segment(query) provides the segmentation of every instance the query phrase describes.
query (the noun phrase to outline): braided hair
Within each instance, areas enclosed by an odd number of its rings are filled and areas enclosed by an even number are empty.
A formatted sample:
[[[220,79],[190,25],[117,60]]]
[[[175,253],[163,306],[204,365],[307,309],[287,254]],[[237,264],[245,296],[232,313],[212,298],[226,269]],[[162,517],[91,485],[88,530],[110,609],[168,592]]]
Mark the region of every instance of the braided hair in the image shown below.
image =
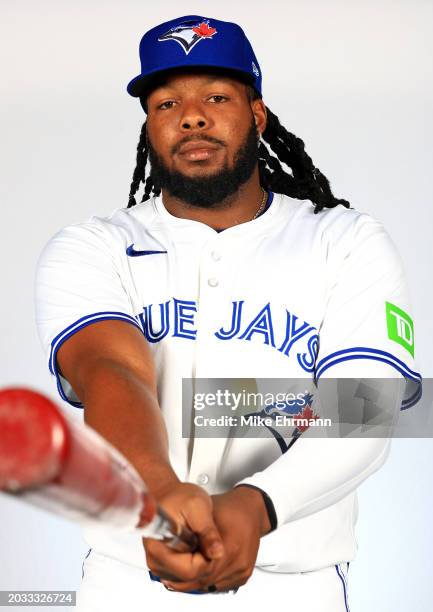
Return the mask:
[[[314,214],[318,213],[324,208],[332,208],[340,204],[350,209],[350,203],[343,199],[336,199],[332,193],[328,179],[314,165],[310,156],[306,153],[304,142],[281,125],[279,119],[267,106],[267,125],[258,149],[259,155],[259,173],[261,186],[268,190],[302,200],[308,199],[315,205]],[[157,196],[161,194],[161,187],[154,182],[151,169],[146,179],[146,167],[148,160],[147,129],[146,120],[142,127],[137,147],[136,166],[134,171],[130,188],[128,208],[136,205],[135,195],[143,182],[144,190],[141,202],[147,201],[152,195]],[[249,101],[253,101],[259,97],[254,88],[248,85],[247,90]],[[286,164],[292,171],[292,175],[285,171],[280,163]],[[140,98],[141,104],[146,110],[146,99]]]

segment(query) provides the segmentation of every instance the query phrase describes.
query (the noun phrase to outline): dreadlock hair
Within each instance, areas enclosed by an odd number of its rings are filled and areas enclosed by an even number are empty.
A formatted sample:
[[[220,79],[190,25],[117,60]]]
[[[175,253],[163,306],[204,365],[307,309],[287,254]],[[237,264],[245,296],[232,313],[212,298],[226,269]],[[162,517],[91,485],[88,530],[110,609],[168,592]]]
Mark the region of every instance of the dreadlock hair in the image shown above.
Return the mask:
[[[260,183],[263,188],[301,200],[309,199],[314,205],[315,214],[326,208],[332,208],[340,204],[350,209],[350,204],[347,200],[335,198],[331,190],[329,181],[313,163],[311,157],[306,153],[304,142],[298,137],[291,133],[280,123],[279,119],[267,106],[267,125],[259,145],[259,169]],[[161,187],[154,182],[151,169],[146,179],[146,167],[148,160],[147,133],[147,120],[142,126],[137,149],[136,164],[130,188],[128,208],[136,205],[135,195],[143,182],[144,190],[141,202],[147,201],[152,195],[157,196],[161,194]],[[250,102],[260,97],[252,86],[247,85],[248,98]],[[282,162],[291,169],[292,175],[283,169]],[[145,98],[139,98],[142,105],[146,111],[146,102]]]

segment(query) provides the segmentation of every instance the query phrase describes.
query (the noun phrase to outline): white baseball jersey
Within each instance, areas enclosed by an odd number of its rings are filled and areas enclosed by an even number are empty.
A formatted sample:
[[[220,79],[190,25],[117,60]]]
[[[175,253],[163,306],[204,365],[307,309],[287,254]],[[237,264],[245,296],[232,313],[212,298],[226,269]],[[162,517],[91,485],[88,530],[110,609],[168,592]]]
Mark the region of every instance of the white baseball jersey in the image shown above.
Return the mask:
[[[356,487],[385,462],[390,443],[385,439],[311,439],[303,436],[284,454],[274,438],[182,438],[182,378],[303,378],[309,381],[330,377],[394,377],[415,382],[418,390],[404,401],[407,408],[419,398],[420,376],[415,370],[413,325],[402,264],[394,246],[382,225],[368,214],[338,206],[315,215],[311,203],[272,193],[272,203],[259,218],[218,232],[204,223],[172,216],[159,196],[129,209],[117,209],[107,218],[92,217],[88,222],[67,227],[54,236],[43,251],[38,265],[36,306],[38,331],[61,397],[75,406],[82,406],[70,386],[57,370],[56,354],[62,343],[84,327],[106,319],[116,319],[138,327],[149,342],[157,367],[159,401],[168,432],[171,464],[181,480],[201,484],[210,494],[221,493],[241,482],[256,485],[268,493],[274,503],[279,527],[262,539],[256,565],[268,571],[305,572],[352,560],[355,554]],[[140,536],[88,529],[86,539],[96,551],[144,568],[145,558]]]

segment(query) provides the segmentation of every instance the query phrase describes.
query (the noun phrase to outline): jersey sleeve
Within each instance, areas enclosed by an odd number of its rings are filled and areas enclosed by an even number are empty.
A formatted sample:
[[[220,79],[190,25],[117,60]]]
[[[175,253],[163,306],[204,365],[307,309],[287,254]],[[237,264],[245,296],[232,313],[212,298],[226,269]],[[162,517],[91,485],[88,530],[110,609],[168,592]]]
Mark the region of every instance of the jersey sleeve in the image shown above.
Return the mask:
[[[341,239],[338,235],[332,238],[343,243],[345,249],[339,252],[319,333],[319,352],[316,360],[315,373],[316,382],[323,378],[378,378],[405,377],[406,387],[401,408],[409,408],[419,400],[421,393],[421,376],[417,371],[415,360],[415,334],[412,309],[403,264],[395,246],[381,223],[362,212],[350,228],[345,228],[345,236]],[[331,251],[333,240],[329,240]]]
[[[318,389],[323,378],[396,378],[393,388],[395,407],[405,409],[415,404],[421,396],[421,377],[415,367],[415,342],[413,318],[403,266],[394,244],[380,223],[367,214],[361,214],[353,221],[328,238],[329,268],[329,282],[323,318],[319,330],[319,347],[314,375]],[[389,452],[390,440],[385,437],[313,438],[301,435],[288,451],[264,469],[236,483],[255,486],[266,492],[273,502],[277,516],[278,526],[316,513],[338,502],[351,493],[367,478],[382,466]]]
[[[113,319],[125,321],[134,325],[141,329],[132,307],[132,302],[122,281],[121,266],[115,249],[101,222],[91,222],[64,228],[51,239],[42,252],[37,265],[35,284],[35,299],[36,321],[39,337],[45,352],[51,374],[56,377],[58,390],[61,398],[77,408],[83,406],[74,393],[69,383],[59,371],[56,359],[58,350],[66,340],[83,328],[98,321]]]

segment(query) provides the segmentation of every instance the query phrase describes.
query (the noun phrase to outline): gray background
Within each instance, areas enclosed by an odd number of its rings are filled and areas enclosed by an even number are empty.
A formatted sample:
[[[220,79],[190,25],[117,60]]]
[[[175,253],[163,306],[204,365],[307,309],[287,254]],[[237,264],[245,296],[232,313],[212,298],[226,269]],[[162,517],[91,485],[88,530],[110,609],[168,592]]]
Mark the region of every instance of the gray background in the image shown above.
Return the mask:
[[[138,72],[138,41],[145,30],[176,15],[197,13],[241,23],[252,42],[263,71],[264,100],[287,128],[305,141],[308,154],[330,180],[334,193],[383,221],[404,260],[412,292],[419,369],[425,377],[433,375],[429,349],[432,341],[432,294],[430,272],[432,229],[432,42],[433,4],[428,1],[293,1],[205,2],[201,1],[160,3],[65,0],[14,3],[1,1],[1,66],[1,229],[2,292],[0,322],[2,339],[0,385],[25,384],[57,397],[35,331],[33,313],[33,275],[38,254],[50,236],[64,225],[85,220],[93,214],[105,215],[126,204],[140,127],[144,117],[138,102],[125,93],[126,82]],[[432,583],[427,568],[431,565],[433,492],[433,442],[419,440],[396,440],[387,465],[360,488],[359,555],[351,567],[349,592],[352,612],[401,612],[418,605],[424,610],[433,599]],[[0,589],[76,589],[80,583],[82,558],[87,551],[78,528],[5,499],[0,500]]]

